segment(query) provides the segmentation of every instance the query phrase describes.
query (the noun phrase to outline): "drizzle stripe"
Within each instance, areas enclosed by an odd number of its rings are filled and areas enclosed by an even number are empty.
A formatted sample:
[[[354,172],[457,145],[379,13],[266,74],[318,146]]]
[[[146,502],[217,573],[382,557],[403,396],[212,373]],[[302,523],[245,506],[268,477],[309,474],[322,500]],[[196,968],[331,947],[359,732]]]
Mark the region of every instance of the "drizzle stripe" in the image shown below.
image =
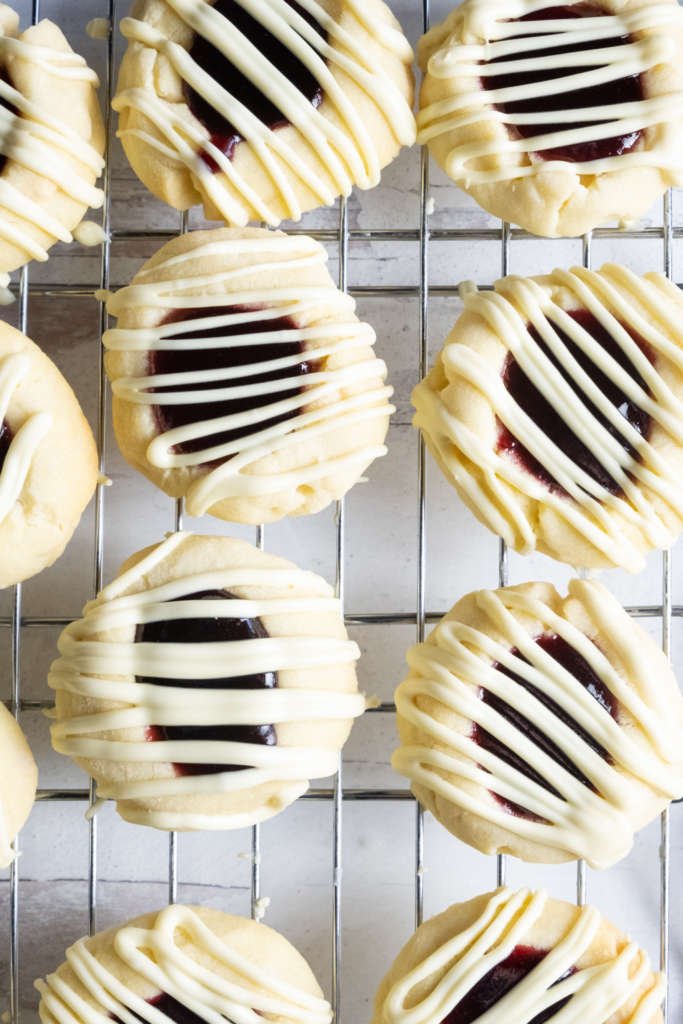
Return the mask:
[[[614,564],[637,572],[644,560],[633,544],[629,528],[638,527],[650,547],[665,547],[674,537],[665,517],[683,519],[683,494],[675,461],[662,452],[661,437],[683,447],[683,403],[666,382],[661,369],[668,362],[683,368],[683,347],[669,339],[660,325],[662,317],[673,334],[679,335],[674,309],[667,313],[664,281],[656,273],[642,279],[622,267],[607,264],[598,272],[577,268],[553,271],[549,287],[569,291],[575,309],[585,308],[595,316],[644,380],[646,391],[549,295],[549,289],[532,280],[511,276],[497,282],[493,293],[470,292],[464,297],[465,310],[482,318],[573,434],[580,438],[623,491],[613,494],[574,463],[513,400],[500,374],[491,374],[489,361],[468,345],[458,342],[447,344],[441,353],[449,384],[460,379],[474,386],[489,401],[492,412],[558,483],[565,493],[554,491],[448,411],[442,397],[423,382],[414,391],[415,422],[451,479],[457,482],[489,526],[520,552],[527,553],[535,546],[534,530],[517,496],[531,498],[555,512]],[[597,368],[651,418],[651,440],[639,434],[606,399],[556,331],[560,328]],[[573,388],[530,334],[527,324],[532,325],[572,379]],[[591,402],[638,454],[636,459],[590,410]],[[622,324],[626,324],[642,337],[655,359],[651,362]]]
[[[31,468],[32,462],[38,448],[52,426],[52,416],[44,411],[29,416],[14,434],[0,472],[0,525],[7,518],[18,501]],[[29,357],[22,353],[14,353],[0,359],[0,424],[7,419],[14,393],[27,377],[31,366]]]
[[[171,553],[188,534],[174,534],[133,569],[115,581],[84,608],[84,618],[67,626],[59,640],[60,657],[51,667],[48,682],[52,689],[115,705],[90,714],[59,718],[51,727],[53,747],[70,757],[138,764],[232,764],[244,766],[246,771],[99,784],[99,797],[127,800],[191,793],[241,792],[266,782],[293,781],[301,786],[302,780],[335,774],[338,752],[320,747],[267,746],[229,741],[189,740],[122,740],[120,730],[156,725],[248,725],[350,720],[363,714],[366,699],[359,693],[285,687],[269,690],[174,687],[134,682],[134,675],[163,679],[233,679],[272,672],[352,665],[361,653],[355,643],[332,636],[284,636],[206,643],[135,643],[136,626],[148,622],[211,617],[224,618],[313,614],[340,617],[340,605],[322,579],[296,569],[273,570],[268,568],[227,569],[187,576],[135,594],[121,594]],[[260,597],[256,600],[175,600],[185,594],[250,585],[260,590],[308,588],[310,594],[302,598]],[[108,630],[122,631],[116,641],[98,639]]]
[[[494,641],[488,633],[446,617],[425,642],[408,650],[409,677],[396,689],[397,714],[418,729],[423,741],[399,747],[391,762],[398,772],[457,806],[525,840],[564,851],[601,868],[626,855],[633,841],[632,807],[633,779],[647,786],[665,802],[683,793],[683,773],[678,742],[679,717],[657,700],[654,686],[648,686],[644,697],[624,681],[597,646],[575,626],[530,594],[509,590],[477,592],[477,606],[503,641]],[[520,621],[529,617],[541,623],[543,632],[558,635],[588,663],[595,674],[617,701],[626,721],[615,721],[570,672],[537,644]],[[479,746],[471,736],[439,721],[424,705],[424,696],[463,719],[481,727],[553,785],[556,796],[491,751]],[[586,606],[596,624],[596,635],[614,635],[631,622],[614,599],[598,584],[572,580],[569,592]],[[480,698],[480,688],[502,700],[540,728],[595,787],[593,791],[541,749],[516,724]],[[552,710],[494,664],[500,664],[541,691],[608,753],[612,763],[602,758],[581,735],[558,718]],[[542,821],[513,815],[490,796],[490,792],[526,809]],[[462,787],[463,781],[481,788]],[[638,722],[637,732],[627,723]]]
[[[337,194],[348,195],[355,184],[367,189],[379,183],[379,155],[362,119],[331,71],[332,67],[350,78],[372,101],[399,145],[412,144],[416,130],[412,112],[404,96],[390,78],[371,67],[361,42],[340,25],[314,0],[300,0],[300,5],[321,26],[328,40],[284,0],[237,0],[241,7],[299,59],[318,81],[325,97],[322,108],[316,109],[239,29],[204,0],[165,0],[168,7],[189,27],[228,58],[262,94],[274,101],[317,158],[313,164],[284,141],[281,132],[270,129],[196,63],[188,51],[143,21],[124,17],[120,29],[127,38],[166,57],[179,77],[208,102],[248,143],[285,206],[288,218],[299,219],[303,211],[289,180],[290,175],[313,193],[320,204],[331,204]],[[119,135],[136,137],[172,160],[185,165],[224,219],[240,226],[255,218],[275,226],[281,219],[272,206],[263,201],[226,155],[209,140],[207,130],[155,94],[135,87],[119,92],[114,101],[115,111],[134,110],[150,119],[163,139],[158,140],[140,128],[120,130]],[[400,31],[369,15],[356,0],[348,5],[373,39],[395,58],[409,64],[413,52]],[[199,153],[203,149],[222,172],[215,175]],[[325,177],[315,170],[315,163],[321,164]],[[328,106],[335,120],[325,114]]]
[[[119,377],[111,385],[118,399],[142,406],[197,404],[198,421],[162,432],[150,442],[145,456],[152,467],[170,469],[201,466],[206,470],[189,485],[185,500],[190,515],[201,515],[223,499],[276,493],[286,487],[296,488],[339,473],[357,472],[386,453],[385,445],[369,444],[286,471],[254,472],[253,467],[261,458],[308,442],[315,454],[328,433],[343,436],[345,427],[391,414],[391,388],[382,383],[386,376],[386,363],[373,356],[346,365],[307,373],[304,385],[296,373],[273,381],[249,382],[251,377],[310,358],[334,364],[335,358],[372,345],[376,335],[370,326],[355,319],[353,301],[329,283],[300,287],[273,285],[240,290],[241,280],[257,272],[277,280],[288,273],[325,265],[325,250],[310,238],[279,235],[212,241],[139,273],[136,282],[107,299],[109,313],[118,316],[138,307],[164,310],[177,308],[199,310],[223,304],[232,312],[150,327],[107,330],[102,341],[109,351],[212,350],[249,345],[259,354],[265,346],[299,340],[305,347],[305,353],[233,368]],[[253,409],[211,419],[201,419],[202,403],[262,395],[263,404]],[[195,276],[182,276],[184,265],[197,259],[247,257],[247,265]],[[269,319],[302,317],[314,310],[324,310],[324,320],[292,329],[267,330]],[[200,332],[222,327],[230,330],[264,320],[264,331],[213,338],[191,336],[193,330]],[[211,440],[224,432],[249,427],[249,434],[218,445]],[[176,452],[173,447],[194,439],[207,439],[196,452]],[[169,271],[177,271],[181,277],[156,283],[144,283],[145,276],[153,272],[165,277]],[[182,385],[183,391],[160,394],[148,389]],[[284,413],[289,418],[273,425],[261,426]],[[279,393],[302,390],[289,398],[278,399]],[[234,307],[252,305],[256,309],[234,312]],[[178,333],[191,335],[181,341],[174,340]],[[216,383],[216,388],[202,389],[206,383]],[[337,397],[343,388],[347,396]]]
[[[113,941],[120,968],[132,972],[137,986],[144,981],[175,999],[207,1024],[225,1024],[226,1019],[238,1024],[262,1024],[264,1015],[275,1017],[285,1024],[330,1024],[332,1017],[330,1006],[322,997],[315,996],[278,977],[230,947],[229,942],[217,937],[192,908],[176,905],[159,912],[151,928],[125,926],[119,929]],[[96,959],[88,949],[88,940],[82,939],[67,951],[67,961],[87,994],[88,1000],[80,996],[73,986],[55,973],[35,984],[41,995],[41,1018],[44,1024],[106,1024],[115,1016],[125,1024],[172,1024],[171,1019],[162,1011],[136,994],[131,987]],[[190,939],[190,947],[217,967],[207,967],[183,950],[176,941],[178,931]]]
[[[563,936],[534,969],[477,1019],[478,1024],[507,1024],[534,1019],[549,1007],[570,996],[570,1001],[551,1018],[557,1024],[579,1024],[586,1020],[605,1021],[635,998],[636,1003],[623,1024],[651,1024],[652,1016],[662,1000],[665,989],[664,975],[656,974],[649,983],[650,967],[648,955],[629,940],[617,955],[593,966],[580,968],[563,980],[558,982],[589,950],[601,926],[601,916],[596,909],[586,906],[577,909],[574,919]],[[444,942],[392,986],[382,1006],[382,1024],[428,1024],[445,1018],[489,971],[502,964],[518,945],[531,945],[530,936],[548,908],[547,894],[523,889],[516,892],[503,888],[492,895],[480,917],[467,929]],[[414,989],[438,974],[438,980],[417,1003],[411,995]]]
[[[0,80],[0,155],[51,182],[70,198],[86,207],[100,208],[103,201],[103,191],[91,185],[91,179],[99,177],[105,164],[102,155],[66,123],[53,115],[48,115],[39,103],[32,102],[8,82]],[[0,216],[0,238],[24,251],[27,259],[48,260],[48,251],[33,236],[32,231],[37,229],[52,236],[54,241],[72,242],[73,236],[66,226],[30,198],[17,191],[8,181],[0,180],[0,210],[19,218],[19,224]],[[81,56],[73,52],[64,53],[43,45],[30,44],[21,39],[0,35],[0,62],[5,63],[9,57],[34,65],[55,78],[86,82],[96,89],[99,80]],[[9,275],[3,273],[0,277],[0,284],[5,288],[9,282]],[[70,156],[71,160],[65,160],[62,154]],[[80,166],[73,166],[74,158]]]
[[[602,158],[577,162],[570,165],[577,175],[595,175],[622,168],[657,167],[669,172],[680,172],[681,151],[670,132],[656,137],[650,130],[679,122],[683,93],[679,90],[629,103],[616,103],[578,109],[562,107],[562,97],[576,90],[593,88],[634,75],[645,74],[677,60],[677,38],[671,29],[682,29],[683,13],[677,4],[663,4],[607,15],[567,19],[510,21],[546,8],[549,0],[520,0],[513,6],[485,0],[469,0],[453,22],[455,30],[445,35],[443,43],[428,61],[428,74],[437,80],[455,77],[471,84],[451,97],[427,105],[418,113],[418,141],[423,143],[474,124],[557,124],[563,127],[531,138],[501,136],[494,130],[489,138],[456,145],[447,156],[446,169],[452,179],[470,186],[530,176],[567,162],[559,160],[528,160],[528,154],[631,133],[639,129],[648,132],[645,144],[629,152]],[[558,78],[487,90],[479,85],[479,78],[504,74],[533,75],[562,67],[567,72]],[[558,110],[510,115],[496,109],[496,105],[549,96],[558,95]],[[590,49],[543,56],[544,48],[595,43]],[[622,46],[601,47],[601,41],[643,32],[648,33]],[[480,43],[463,44],[455,37],[479,37]],[[589,120],[602,123],[578,127]],[[511,59],[490,64],[503,56]]]

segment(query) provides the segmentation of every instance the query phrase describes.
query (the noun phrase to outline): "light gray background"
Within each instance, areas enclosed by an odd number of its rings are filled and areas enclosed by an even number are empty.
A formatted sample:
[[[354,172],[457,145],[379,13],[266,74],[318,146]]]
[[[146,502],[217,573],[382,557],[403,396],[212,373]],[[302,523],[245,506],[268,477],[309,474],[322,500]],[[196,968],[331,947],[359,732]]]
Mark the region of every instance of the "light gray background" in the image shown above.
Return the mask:
[[[417,513],[417,437],[410,424],[409,395],[418,375],[417,297],[360,298],[359,313],[377,327],[379,354],[387,361],[398,405],[389,436],[389,455],[371,468],[368,483],[356,487],[347,499],[347,611],[410,611],[415,608]],[[348,803],[344,806],[343,977],[342,1019],[345,1024],[365,1024],[376,985],[413,928],[415,807],[408,802]],[[36,1020],[33,978],[58,966],[66,946],[87,931],[87,837],[83,803],[38,803],[22,836],[20,907],[22,1004],[25,1022]],[[331,803],[302,801],[262,828],[263,892],[272,899],[265,921],[284,932],[309,959],[328,995],[330,990],[332,901]],[[464,509],[428,459],[427,484],[427,608],[444,612],[464,591],[497,583],[498,543]],[[108,806],[99,817],[98,928],[161,905],[166,900],[167,838],[164,834],[124,824]],[[98,307],[94,299],[52,296],[31,299],[29,333],[57,363],[76,390],[91,423],[95,425],[97,398]],[[630,857],[606,873],[588,875],[588,897],[658,956],[659,823],[642,832]],[[206,902],[232,912],[249,914],[249,830],[234,833],[186,835],[180,839],[180,900]],[[156,540],[173,525],[172,503],[124,464],[109,433],[106,469],[114,484],[106,494],[105,580],[130,552]],[[425,915],[495,885],[495,861],[469,849],[426,818]],[[91,507],[63,559],[24,587],[24,615],[77,616],[93,590],[93,511]],[[420,161],[417,148],[402,153],[374,192],[355,192],[349,203],[350,227],[418,229]],[[392,715],[368,715],[356,725],[345,751],[345,785],[400,789],[405,784],[388,767],[395,740]],[[412,626],[372,626],[350,630],[364,651],[359,671],[364,689],[388,701],[402,674],[404,650],[415,639]],[[287,521],[266,529],[266,547],[334,579],[335,519],[330,509],[312,518]],[[350,245],[349,282],[351,288],[373,284],[418,285],[418,244],[354,241]],[[489,284],[500,272],[500,246],[496,241],[432,242],[429,275],[433,285],[452,285],[466,278]],[[179,216],[148,195],[128,168],[117,142],[113,150],[113,225],[115,229],[178,228]],[[683,1010],[683,914],[680,909],[683,815],[677,806],[672,812],[672,872],[671,1021],[680,1021]],[[44,0],[40,10],[64,27],[73,45],[102,71],[106,47],[85,35],[87,19],[107,13],[103,0]],[[499,226],[433,168],[430,195],[435,199],[432,228]],[[57,246],[48,265],[31,267],[31,282],[99,284],[99,250]],[[21,717],[40,765],[40,787],[85,786],[83,773],[49,749],[48,724],[40,713],[26,712]],[[55,653],[56,629],[24,627],[21,664],[23,698],[45,699],[47,668]],[[581,241],[517,240],[511,246],[511,271],[532,274],[581,261]],[[595,240],[593,263],[618,258],[639,272],[662,267],[661,240]],[[637,578],[611,571],[605,581],[627,604],[660,603],[662,557],[656,554]],[[509,861],[509,884],[546,885],[554,896],[575,898],[575,867],[528,866]],[[112,282],[123,285],[159,243],[116,241],[112,247]],[[563,586],[569,571],[543,557],[511,556],[511,582],[544,577]],[[459,310],[456,299],[433,297],[429,309],[430,352],[433,357]],[[8,988],[8,885],[0,872],[0,1016],[6,1007]],[[412,41],[419,37],[422,16],[420,0],[393,0],[394,8]],[[10,630],[0,625],[0,697],[9,696]],[[254,537],[254,531],[207,519],[186,522],[189,529]],[[307,215],[303,226],[337,228],[337,209]],[[674,656],[680,666],[683,655],[681,619],[673,629]],[[680,558],[674,562],[674,601],[683,602]],[[0,594],[0,619],[11,614],[11,592]],[[646,220],[645,227],[662,224],[659,206]],[[336,273],[336,244],[329,245],[331,271]],[[652,618],[645,626],[658,636],[661,622]],[[440,3],[431,12],[440,20],[449,5]],[[681,201],[676,197],[673,215],[681,223]],[[2,314],[15,323],[17,305]],[[31,4],[21,3],[25,24]]]

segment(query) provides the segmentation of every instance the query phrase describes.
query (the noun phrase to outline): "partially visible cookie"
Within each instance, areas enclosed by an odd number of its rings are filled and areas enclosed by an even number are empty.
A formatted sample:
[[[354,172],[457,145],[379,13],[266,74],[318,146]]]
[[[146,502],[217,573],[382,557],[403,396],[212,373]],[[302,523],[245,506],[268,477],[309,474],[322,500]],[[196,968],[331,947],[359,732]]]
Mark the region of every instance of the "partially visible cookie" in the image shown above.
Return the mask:
[[[326,268],[326,250],[311,238],[254,228],[190,232],[166,244],[136,275],[131,284],[108,298],[107,310],[118,318],[117,327],[104,333],[107,371],[112,382],[114,428],[125,459],[171,496],[185,498],[189,515],[209,513],[234,522],[259,523],[318,511],[353,487],[373,460],[385,454],[392,388],[386,385],[386,365],[373,354],[374,330],[355,316],[353,300],[335,287]]]
[[[664,975],[653,973],[647,953],[604,918],[593,906],[580,907],[547,897],[545,893],[504,888],[455,905],[423,924],[403,948],[378,990],[372,1024],[473,1024],[481,1020],[496,1024],[517,1024],[523,1022],[584,1021],[588,1024],[662,1024],[661,1005],[665,991]]]
[[[630,852],[635,831],[657,816],[672,799],[683,796],[683,699],[664,653],[600,583],[574,579],[565,598],[548,583],[529,583],[497,590],[480,590],[462,598],[423,642],[408,651],[409,675],[396,691],[397,721],[401,744],[393,757],[394,768],[409,778],[416,797],[454,834],[485,853],[509,853],[527,860],[548,863],[584,858],[594,867],[607,867]]]
[[[32,259],[47,261],[49,248],[57,241],[70,242],[88,207],[100,208],[104,195],[94,184],[103,170],[104,130],[97,94],[98,79],[82,57],[74,53],[59,27],[46,19],[20,33],[18,16],[8,5],[0,4],[0,241],[0,286],[7,286],[10,272]]]
[[[13,860],[15,855],[12,845],[17,835],[27,820],[35,798],[38,774],[37,767],[23,732],[14,718],[0,701],[0,868],[6,868]]]
[[[414,422],[450,483],[478,518],[521,554],[536,549],[574,567],[621,567],[634,573],[641,570],[649,550],[669,547],[683,528],[683,299],[677,287],[658,272],[639,277],[621,265],[607,264],[596,272],[577,267],[534,278],[510,276],[496,282],[492,292],[467,291],[463,309],[431,371],[413,392]]]
[[[380,0],[266,0],[259,4],[241,0],[137,0],[120,27],[129,44],[121,66],[114,106],[119,113],[119,135],[132,167],[151,192],[177,209],[186,209],[202,201],[206,217],[241,226],[256,220],[274,226],[286,219],[298,220],[304,212],[333,202],[337,196],[349,194],[354,184],[365,190],[379,184],[380,170],[396,156],[401,147],[414,142],[412,51],[389,7]]]
[[[41,997],[39,1011],[42,1024],[87,1024],[96,1019],[126,1019],[131,1016],[138,1020],[161,1019],[182,1023],[216,1019],[254,1024],[263,1019],[278,1024],[331,1024],[332,1012],[307,962],[283,936],[263,924],[206,907],[174,905],[79,941],[67,951],[67,960],[53,973],[35,983]]]
[[[676,0],[576,0],[560,4],[522,0],[512,9],[496,0],[467,0],[424,36],[419,45],[419,62],[424,71],[417,135],[447,174],[489,212],[539,235],[551,237],[581,235],[607,220],[632,221],[643,215],[666,189],[683,181],[683,15]]]
[[[51,667],[48,684],[57,692],[52,735],[54,749],[73,758],[96,779],[98,796],[116,800],[119,813],[127,820],[157,828],[187,830],[240,828],[272,817],[306,791],[311,779],[333,775],[354,719],[365,711],[365,698],[358,693],[355,666],[359,647],[348,639],[340,607],[330,586],[319,577],[235,538],[178,533],[130,558],[117,578],[84,608],[84,617],[66,627],[58,643],[61,656]]]
[[[98,474],[97,451],[91,430],[69,385],[49,358],[23,334],[4,323],[0,323],[0,588],[14,584],[32,576],[53,563],[63,552],[95,490]]]

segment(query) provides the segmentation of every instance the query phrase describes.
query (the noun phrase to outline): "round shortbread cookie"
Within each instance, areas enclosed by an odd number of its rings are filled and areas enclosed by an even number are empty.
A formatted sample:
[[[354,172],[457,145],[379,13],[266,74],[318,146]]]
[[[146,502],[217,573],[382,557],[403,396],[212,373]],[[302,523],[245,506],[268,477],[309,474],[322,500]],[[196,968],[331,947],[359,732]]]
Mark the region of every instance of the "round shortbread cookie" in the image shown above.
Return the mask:
[[[100,231],[77,230],[88,207],[101,207],[104,193],[94,185],[103,169],[104,129],[97,94],[98,78],[80,55],[74,53],[59,27],[46,19],[20,33],[18,16],[6,4],[0,4],[0,177],[0,286],[7,288],[9,273],[32,259],[46,261],[49,250],[56,241],[71,242],[75,236],[87,243],[100,240]]]
[[[0,868],[6,868],[13,860],[15,855],[12,845],[17,835],[27,820],[35,799],[38,775],[37,767],[26,739],[18,723],[0,701]]]
[[[495,1024],[581,1020],[595,1024],[662,1024],[661,1003],[665,993],[664,976],[652,972],[648,955],[591,906],[580,907],[550,898],[540,891],[501,889],[453,906],[423,924],[403,948],[378,990],[372,1024],[473,1024],[480,1019]]]
[[[114,107],[120,114],[119,134],[131,165],[145,185],[157,196],[182,211],[202,201],[207,218],[242,226],[253,220],[273,226],[349,194],[354,184],[365,190],[378,184],[381,169],[395,157],[401,147],[414,142],[412,51],[389,7],[380,0],[269,0],[261,5],[251,0],[138,0],[120,26],[129,43],[120,71]]]
[[[683,298],[676,286],[657,273],[638,277],[624,267],[607,264],[598,273],[579,268],[530,279],[511,276],[498,281],[491,292],[465,291],[464,308],[429,374],[414,390],[415,422],[444,473],[476,516],[520,553],[538,550],[575,567],[621,567],[633,572],[641,571],[648,550],[670,546],[683,528],[683,331]]]
[[[335,287],[327,270],[325,249],[311,238],[254,228],[190,232],[166,244],[136,275],[131,284],[108,298],[108,311],[119,318],[117,327],[105,333],[106,365],[114,393],[113,418],[120,449],[128,461],[172,497],[185,497],[187,513],[247,523],[271,522],[284,516],[314,513],[346,494],[374,459],[387,453],[384,443],[392,410],[385,363],[373,354],[374,330],[355,316],[353,300]]]
[[[97,452],[91,430],[69,385],[49,358],[27,337],[5,323],[0,323],[0,552],[0,587],[5,587],[29,578],[53,563],[63,552],[95,490],[98,476]]]
[[[99,798],[115,798],[120,815],[130,821],[163,829],[226,829],[242,827],[270,818],[307,791],[310,779],[333,775],[353,720],[365,711],[365,699],[357,690],[355,667],[359,648],[348,639],[340,609],[331,587],[321,578],[237,539],[177,533],[127,560],[118,578],[84,609],[84,618],[66,627],[58,643],[61,656],[50,669],[49,684],[57,693],[52,746],[75,760],[96,779]]]
[[[283,936],[263,924],[205,907],[174,905],[79,941],[68,950],[66,962],[36,986],[41,996],[39,1012],[43,1024],[64,1022],[66,1012],[73,1024],[92,1024],[104,1018],[126,1019],[130,1013],[138,1020],[172,1021],[181,1024],[192,1020],[223,1019],[256,1024],[264,1018],[276,1024],[331,1024],[332,1012],[306,960]]]
[[[497,590],[479,590],[460,599],[424,642],[409,649],[409,675],[396,690],[397,722],[401,743],[392,760],[396,770],[410,779],[415,796],[449,831],[484,853],[508,853],[527,860],[548,863],[584,858],[594,867],[607,867],[628,854],[636,832],[683,793],[683,699],[664,653],[600,583],[573,579],[564,598],[548,583],[529,583]]]
[[[539,235],[551,237],[581,235],[609,219],[627,223],[643,215],[666,189],[683,181],[683,67],[679,59],[683,46],[683,14],[675,0],[575,0],[560,4],[521,0],[512,6],[493,0],[467,0],[421,39],[418,58],[425,74],[421,93],[417,135],[447,174],[489,212]]]

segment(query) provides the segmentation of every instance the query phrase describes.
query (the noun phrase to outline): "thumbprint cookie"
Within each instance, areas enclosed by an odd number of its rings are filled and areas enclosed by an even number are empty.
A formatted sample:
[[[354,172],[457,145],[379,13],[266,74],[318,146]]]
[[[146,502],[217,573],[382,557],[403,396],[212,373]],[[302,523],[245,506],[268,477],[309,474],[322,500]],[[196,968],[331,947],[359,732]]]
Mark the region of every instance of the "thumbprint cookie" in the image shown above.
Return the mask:
[[[60,658],[52,665],[48,683],[56,692],[52,741],[56,751],[72,757],[97,780],[98,797],[116,799],[118,812],[128,821],[159,828],[185,830],[238,828],[268,819],[306,792],[310,779],[333,775],[353,720],[365,711],[365,698],[358,693],[355,666],[360,651],[348,638],[339,605],[330,586],[319,577],[237,539],[177,533],[128,559],[119,577],[85,607],[83,618],[66,627],[59,641]]]
[[[189,515],[211,514],[235,522],[258,523],[318,511],[352,487],[375,458],[384,455],[392,389],[385,384],[386,366],[373,352],[374,330],[356,318],[353,300],[335,288],[326,268],[324,248],[310,238],[255,228],[190,232],[164,246],[136,275],[131,285],[109,297],[107,307],[119,323],[104,335],[107,371],[112,382],[114,427],[124,457],[170,496],[184,496]]]
[[[453,906],[421,925],[400,953],[377,992],[372,1024],[511,1024],[556,1022],[560,1024],[662,1024],[661,1004],[665,993],[664,975],[653,973],[648,955],[591,906],[580,907],[550,898],[540,891],[501,889]]]
[[[550,863],[584,857],[595,868],[610,866],[629,852],[636,832],[683,793],[683,700],[665,655],[600,583],[573,579],[563,599],[549,583],[528,583],[498,590],[482,590],[463,597],[423,642],[408,651],[409,674],[395,692],[401,745],[392,758],[395,769],[410,779],[415,795],[453,834],[485,853],[510,853],[526,860]]]
[[[298,220],[305,211],[333,203],[337,196],[349,194],[354,184],[365,190],[378,184],[381,169],[396,157],[400,147],[414,143],[412,51],[388,5],[378,0],[140,0],[120,25],[129,45],[121,67],[114,107],[119,113],[119,134],[130,163],[142,182],[158,197],[179,210],[203,202],[206,217],[241,227],[254,220],[274,226],[284,219]]]
[[[0,588],[14,584],[34,575],[53,563],[62,553],[72,536],[97,484],[98,472],[97,450],[90,428],[70,387],[51,360],[27,337],[5,323],[0,323]]]
[[[88,207],[100,208],[104,194],[94,185],[103,168],[104,129],[97,97],[98,78],[82,57],[75,53],[58,27],[46,19],[20,33],[18,16],[6,4],[0,4],[0,286],[6,291],[10,272],[31,260],[47,261],[49,248],[57,241],[71,242]],[[81,240],[88,241],[88,231]]]
[[[593,0],[555,4],[541,0],[521,0],[512,7],[496,0],[467,0],[421,40],[418,59],[425,72],[417,134],[449,176],[489,212],[537,234],[551,237],[579,235],[610,219],[627,222],[641,216],[666,189],[683,181],[683,13],[675,0]]]
[[[578,268],[535,278],[505,277],[488,292],[465,291],[463,309],[432,370],[413,392],[414,421],[443,472],[476,517],[524,555],[535,549],[576,567],[642,569],[647,551],[670,546],[683,526],[683,297],[674,285],[655,272],[641,278],[619,265],[605,265],[598,273]]]
[[[26,739],[20,727],[2,702],[0,702],[0,868],[5,868],[14,860],[15,854],[12,844],[28,817],[34,802],[38,778],[37,767]]]
[[[263,924],[206,907],[174,905],[75,943],[66,953],[66,963],[35,985],[41,997],[39,1011],[42,1024],[90,1024],[110,1018],[116,1021],[174,1022],[178,1024],[206,1021],[233,1021],[237,1024],[256,1024],[265,1020],[280,1024],[330,1024],[333,1014],[306,960],[283,936]]]

